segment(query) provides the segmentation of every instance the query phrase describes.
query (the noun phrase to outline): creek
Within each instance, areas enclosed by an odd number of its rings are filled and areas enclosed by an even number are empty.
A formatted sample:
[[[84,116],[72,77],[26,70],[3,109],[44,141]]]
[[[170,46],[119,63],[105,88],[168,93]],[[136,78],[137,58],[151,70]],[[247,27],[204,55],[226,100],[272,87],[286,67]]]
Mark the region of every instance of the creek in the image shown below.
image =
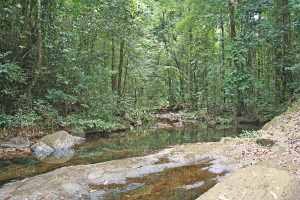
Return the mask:
[[[41,161],[29,154],[7,156],[0,158],[0,185],[25,178],[48,172],[61,167],[65,166],[89,164],[98,163],[130,157],[142,156],[154,153],[164,148],[175,145],[179,145],[184,143],[213,142],[219,141],[223,137],[238,135],[244,130],[256,130],[260,128],[260,125],[220,125],[208,126],[204,123],[188,124],[184,124],[184,127],[179,127],[171,126],[166,128],[153,130],[148,129],[152,125],[144,125],[133,130],[129,130],[125,132],[90,134],[86,136],[86,142],[76,146],[73,157],[63,163],[46,163]],[[165,175],[165,182],[172,183],[178,188],[181,183],[174,181],[173,176],[177,180],[185,180],[175,177],[184,177],[189,170],[193,172],[189,179],[194,179],[204,175],[210,179],[218,176],[211,173],[211,175],[203,173],[200,169],[209,164],[209,162],[201,163],[201,166],[195,165],[170,169],[158,174],[149,175],[149,177],[140,181],[142,185],[147,185],[149,181],[156,185],[161,175]],[[192,192],[194,188],[202,186],[200,182],[197,186],[192,185],[184,190],[188,190]],[[206,184],[203,191],[207,190],[217,182]],[[113,199],[117,197],[112,193],[113,196],[108,196],[108,199]],[[181,188],[189,183],[185,183]],[[180,194],[175,193],[175,197]],[[142,189],[141,193],[145,193]],[[168,176],[171,179],[168,181]],[[134,179],[133,183],[137,181]]]

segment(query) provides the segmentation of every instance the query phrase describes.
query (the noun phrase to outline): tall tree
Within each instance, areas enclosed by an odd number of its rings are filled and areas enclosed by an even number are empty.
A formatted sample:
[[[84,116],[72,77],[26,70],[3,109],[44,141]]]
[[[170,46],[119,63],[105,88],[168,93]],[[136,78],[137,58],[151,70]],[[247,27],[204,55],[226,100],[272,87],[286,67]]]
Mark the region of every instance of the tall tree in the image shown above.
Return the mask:
[[[38,80],[40,72],[41,72],[42,68],[42,39],[41,22],[41,1],[39,0],[37,2],[37,9],[38,7],[37,16],[37,21],[38,39],[38,66],[34,76],[33,80],[29,86],[28,89],[28,102],[29,106],[32,106],[32,90],[33,88],[36,84]]]

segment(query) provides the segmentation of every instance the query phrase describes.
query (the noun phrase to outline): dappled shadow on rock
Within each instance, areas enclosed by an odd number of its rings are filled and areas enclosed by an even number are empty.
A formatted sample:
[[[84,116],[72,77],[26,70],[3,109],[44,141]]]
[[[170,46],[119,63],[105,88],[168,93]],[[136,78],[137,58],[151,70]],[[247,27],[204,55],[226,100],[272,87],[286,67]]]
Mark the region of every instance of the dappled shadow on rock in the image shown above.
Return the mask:
[[[258,139],[256,142],[257,144],[261,146],[271,147],[276,143],[272,140],[268,139]]]

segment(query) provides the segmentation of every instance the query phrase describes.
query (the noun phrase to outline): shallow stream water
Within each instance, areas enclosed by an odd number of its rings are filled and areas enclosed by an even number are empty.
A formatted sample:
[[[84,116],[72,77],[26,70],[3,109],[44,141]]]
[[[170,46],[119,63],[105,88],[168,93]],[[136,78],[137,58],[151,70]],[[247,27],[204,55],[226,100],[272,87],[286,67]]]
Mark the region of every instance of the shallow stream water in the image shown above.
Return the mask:
[[[166,147],[185,143],[210,142],[219,141],[222,137],[236,135],[240,134],[244,130],[257,130],[261,126],[253,125],[236,125],[224,126],[218,125],[212,126],[208,126],[204,123],[199,123],[195,124],[186,124],[180,128],[174,126],[162,129],[150,130],[148,125],[136,128],[133,130],[124,132],[101,134],[95,134],[87,135],[87,141],[75,147],[74,156],[64,163],[46,163],[39,160],[29,154],[8,156],[0,158],[0,186],[8,182],[18,180],[47,172],[65,166],[85,164],[98,163],[106,161],[150,154]],[[164,190],[172,192],[164,195],[174,199],[174,195],[180,197],[178,191],[185,190],[193,192],[195,188],[202,187],[201,191],[207,190],[217,182],[206,182],[206,184],[202,184],[201,181],[197,184],[180,190],[182,178],[188,173],[189,178],[185,180],[191,180],[198,177],[203,174],[203,170],[199,170],[205,165],[209,165],[209,163],[202,163],[201,166],[195,165],[165,170],[163,173],[149,175],[143,179],[138,180],[141,184],[140,191],[135,191],[135,195],[139,193],[145,195],[145,190],[149,189],[149,183],[156,185],[158,184],[158,189],[151,189],[152,193],[159,195],[159,180],[164,182],[164,185],[172,185],[176,188]],[[120,197],[118,192],[107,195],[107,199],[119,199]],[[212,179],[220,175],[204,173],[206,177]],[[125,196],[129,198],[133,196],[129,189]],[[183,185],[189,185],[189,181],[185,181]],[[137,181],[128,180],[128,183]],[[193,171],[190,173],[187,171]]]

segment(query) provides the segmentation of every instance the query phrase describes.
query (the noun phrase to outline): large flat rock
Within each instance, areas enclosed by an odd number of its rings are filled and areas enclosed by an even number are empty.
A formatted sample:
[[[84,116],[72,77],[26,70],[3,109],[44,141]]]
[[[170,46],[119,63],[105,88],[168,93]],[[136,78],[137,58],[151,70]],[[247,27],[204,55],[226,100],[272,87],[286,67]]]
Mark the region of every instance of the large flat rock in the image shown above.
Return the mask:
[[[263,166],[250,166],[245,168],[238,171],[232,175],[224,179],[218,184],[211,189],[206,193],[200,196],[197,200],[240,200],[238,199],[247,200],[271,200],[278,199],[291,200],[295,200],[299,199],[299,193],[300,183],[299,178],[295,175],[291,174],[284,170],[280,170]]]
[[[163,150],[157,153],[142,157],[128,158],[120,160],[117,160],[96,164],[65,167],[40,175],[13,183],[9,183],[3,186],[0,190],[0,199],[10,199],[21,200],[28,199],[32,200],[39,199],[59,199],[62,197],[65,199],[77,199],[81,198],[90,199],[99,199],[108,192],[107,190],[99,188],[100,189],[93,190],[88,186],[91,184],[97,185],[118,184],[125,184],[127,178],[141,177],[147,174],[160,172],[166,169],[183,166],[195,163],[200,163],[208,160],[208,159],[214,159],[212,166],[216,165],[222,168],[221,163],[227,159],[220,156],[215,152],[211,152],[211,146],[208,144],[199,143],[197,144],[189,144],[177,146]],[[157,164],[156,162],[163,157],[168,158],[169,163]],[[128,188],[134,188],[140,185],[128,185]]]

